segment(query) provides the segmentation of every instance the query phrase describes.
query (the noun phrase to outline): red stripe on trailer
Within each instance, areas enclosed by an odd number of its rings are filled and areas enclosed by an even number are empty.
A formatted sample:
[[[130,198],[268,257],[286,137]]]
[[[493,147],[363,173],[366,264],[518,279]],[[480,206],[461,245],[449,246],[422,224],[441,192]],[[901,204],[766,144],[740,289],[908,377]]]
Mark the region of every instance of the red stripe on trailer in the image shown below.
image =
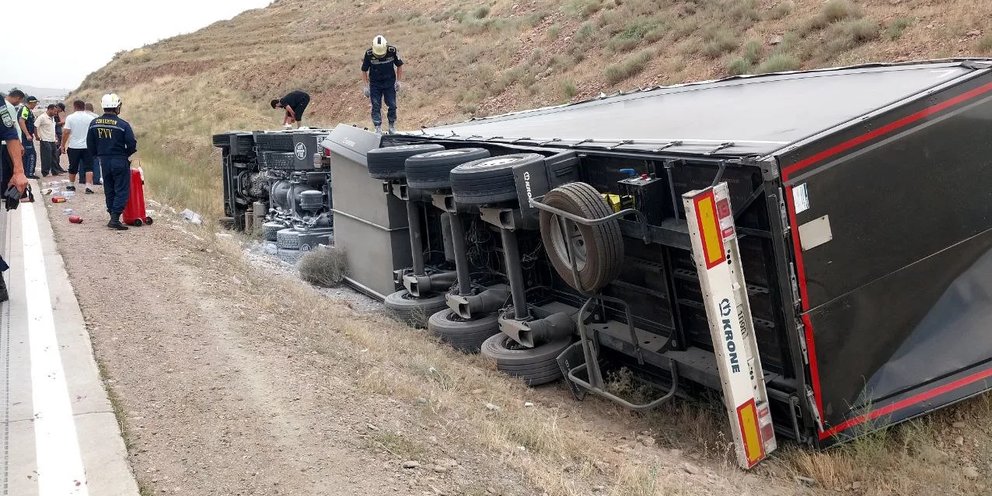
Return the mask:
[[[808,157],[788,167],[783,170],[783,176],[787,181],[791,175],[799,171],[876,138],[893,132],[934,114],[940,112],[958,104],[992,91],[992,82],[984,85],[910,115],[897,120]]]
[[[857,417],[846,421],[821,433],[820,440],[825,439],[863,423],[930,399],[985,379],[992,378],[992,369],[987,369],[962,378],[941,386],[928,390]]]
[[[787,167],[782,171],[783,181],[787,182],[793,174],[874,139],[901,129],[925,118],[992,91],[992,83],[988,83],[962,94],[931,106],[810,156]],[[800,293],[803,323],[805,330],[812,387],[817,408],[822,420],[824,414],[822,392],[815,350],[813,326],[807,313],[810,309],[806,276],[798,230],[799,225],[794,207],[792,187],[787,185],[785,191],[796,265],[795,269]],[[923,398],[933,390],[924,392],[889,406],[887,413],[880,413],[871,418],[875,418],[971,383],[972,381]],[[875,412],[850,420],[820,432],[819,438],[823,440],[869,419]],[[984,376],[974,380],[978,380],[989,376]],[[900,405],[895,408],[890,408],[895,405]]]

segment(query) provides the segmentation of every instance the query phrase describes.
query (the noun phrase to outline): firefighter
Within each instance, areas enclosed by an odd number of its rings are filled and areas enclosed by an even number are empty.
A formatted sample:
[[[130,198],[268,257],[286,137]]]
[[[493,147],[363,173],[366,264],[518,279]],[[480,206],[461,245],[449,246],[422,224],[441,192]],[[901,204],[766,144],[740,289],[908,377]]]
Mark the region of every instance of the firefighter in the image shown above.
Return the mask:
[[[120,218],[127,203],[130,191],[130,158],[137,150],[136,138],[130,125],[119,116],[122,106],[122,101],[118,95],[112,93],[103,96],[101,101],[104,114],[91,122],[87,135],[87,146],[91,155],[102,169],[104,188],[107,210],[110,215],[109,228],[117,230],[128,230]]]
[[[362,67],[364,82],[363,94],[371,99],[371,116],[373,124],[377,133],[382,134],[382,125],[381,106],[384,98],[387,108],[388,132],[392,134],[396,133],[395,125],[397,118],[396,94],[400,91],[403,72],[403,61],[399,58],[396,47],[388,44],[386,39],[381,35],[377,35],[373,40],[371,48],[365,52]]]

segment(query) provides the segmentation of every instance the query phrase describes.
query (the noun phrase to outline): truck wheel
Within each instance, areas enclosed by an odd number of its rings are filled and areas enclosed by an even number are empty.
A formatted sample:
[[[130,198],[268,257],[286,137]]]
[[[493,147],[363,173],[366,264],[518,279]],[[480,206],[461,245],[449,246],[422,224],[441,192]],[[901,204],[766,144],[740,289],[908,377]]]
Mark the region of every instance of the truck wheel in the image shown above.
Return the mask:
[[[407,183],[411,188],[427,190],[439,190],[450,189],[451,185],[450,178],[450,173],[452,169],[459,165],[477,160],[488,158],[490,154],[487,150],[479,148],[460,148],[426,153],[413,156],[407,159],[405,164]]]
[[[386,180],[393,179],[401,179],[405,177],[405,163],[408,158],[419,154],[444,150],[444,146],[437,144],[412,144],[374,149],[367,153],[367,163],[370,176],[376,179]]]
[[[537,154],[527,153],[504,155],[475,161],[463,164],[452,169],[450,176],[450,182],[453,194],[457,203],[476,205],[484,205],[516,200],[517,196],[516,186],[513,174],[513,168],[519,166],[530,165],[536,162],[543,162],[544,156]]]
[[[528,349],[521,346],[505,334],[500,333],[489,338],[481,345],[481,354],[495,361],[497,368],[511,376],[522,378],[530,386],[534,386],[554,382],[563,376],[555,359],[572,343],[572,337],[568,336]]]
[[[429,330],[456,349],[468,353],[478,353],[483,342],[490,337],[499,333],[498,314],[493,313],[471,320],[462,319],[449,308],[447,308],[430,316],[428,323]]]
[[[543,243],[549,259],[560,277],[573,288],[592,293],[597,292],[616,278],[620,272],[624,256],[623,240],[618,221],[614,220],[598,225],[588,226],[575,223],[559,223],[559,216],[545,211],[540,211],[540,229]],[[595,188],[586,183],[574,182],[555,188],[544,197],[544,203],[555,208],[586,218],[595,219],[611,215],[613,211]],[[574,241],[573,254],[581,288],[576,286],[572,271],[572,262],[569,256],[568,245]]]
[[[396,318],[412,326],[419,328],[425,327],[429,317],[447,307],[444,293],[432,296],[417,298],[404,289],[386,296],[384,303],[387,310]]]

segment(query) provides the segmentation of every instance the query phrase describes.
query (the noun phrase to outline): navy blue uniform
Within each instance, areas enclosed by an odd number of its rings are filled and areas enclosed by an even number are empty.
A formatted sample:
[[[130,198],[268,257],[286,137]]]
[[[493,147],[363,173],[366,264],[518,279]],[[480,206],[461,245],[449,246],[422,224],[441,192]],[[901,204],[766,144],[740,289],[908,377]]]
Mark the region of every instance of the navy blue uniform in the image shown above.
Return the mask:
[[[125,120],[112,113],[107,113],[91,121],[87,136],[87,147],[91,155],[100,166],[102,171],[107,210],[113,217],[122,214],[128,199],[130,191],[130,168],[129,157],[137,151],[137,145],[135,136],[131,127]]]
[[[376,57],[370,48],[365,53],[362,66],[362,72],[368,72],[369,78],[369,86],[371,105],[371,117],[374,125],[378,127],[382,124],[381,109],[383,98],[387,106],[387,117],[390,124],[394,124],[397,118],[396,91],[395,92],[396,75],[395,68],[403,65],[403,61],[399,58],[397,50],[394,46],[388,44],[386,54],[382,57]]]
[[[0,138],[3,142],[19,140],[19,135],[17,131],[17,117],[10,112],[4,102],[0,99]],[[13,174],[13,161],[4,145],[0,153],[0,163],[3,163],[0,167],[0,185],[5,192],[8,183],[11,179]]]
[[[23,161],[26,176],[33,176],[35,172],[37,158],[35,149],[33,143],[33,139],[23,139],[24,152]],[[25,124],[29,134],[35,136],[36,130],[35,121],[35,117],[32,111],[26,105],[21,107],[21,119],[25,121]]]

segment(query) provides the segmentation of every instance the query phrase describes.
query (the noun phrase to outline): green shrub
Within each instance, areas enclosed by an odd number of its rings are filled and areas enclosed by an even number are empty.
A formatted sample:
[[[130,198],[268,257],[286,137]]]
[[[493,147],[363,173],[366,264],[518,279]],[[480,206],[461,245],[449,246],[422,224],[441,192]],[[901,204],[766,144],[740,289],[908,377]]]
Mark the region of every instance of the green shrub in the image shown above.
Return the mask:
[[[878,23],[870,19],[859,19],[846,22],[841,25],[843,32],[848,36],[850,40],[856,44],[860,44],[878,39],[880,35],[880,29]]]
[[[773,7],[765,12],[764,18],[768,20],[777,20],[785,18],[793,10],[793,3],[786,1],[777,4]]]
[[[978,50],[982,52],[987,53],[992,52],[992,35],[986,35],[980,39],[978,43]]]
[[[606,67],[604,74],[609,84],[614,85],[642,72],[653,57],[653,53],[649,50],[645,50],[629,57],[620,63],[612,64]]]
[[[596,31],[595,26],[591,23],[587,22],[582,24],[573,37],[573,41],[580,44],[591,40],[594,38]]]
[[[744,57],[740,57],[742,58],[737,58],[731,61],[727,68],[728,73],[732,75],[739,75],[746,74],[750,72],[752,67],[752,63]]]
[[[556,24],[551,26],[548,30],[547,35],[550,40],[555,40],[559,37],[560,33],[560,26]]]
[[[566,100],[570,101],[576,96],[577,92],[577,88],[573,82],[569,80],[567,80],[561,83],[561,89],[564,96]]]
[[[600,10],[602,7],[600,0],[569,0],[564,7],[564,11],[569,14],[580,18],[585,19],[591,16]]]
[[[642,42],[647,34],[658,28],[657,23],[649,21],[647,22],[640,22],[628,25],[627,27],[613,35],[609,43],[609,48],[615,51],[627,51],[632,49]]]
[[[813,49],[812,53],[820,59],[829,60],[864,43],[878,39],[880,35],[880,29],[877,23],[869,19],[857,19],[834,24],[830,27],[825,36],[824,42]]]
[[[773,55],[763,62],[756,70],[757,73],[765,73],[791,71],[799,69],[801,64],[799,60],[794,56],[780,53]]]
[[[751,64],[757,64],[761,59],[763,55],[764,49],[763,45],[759,41],[751,40],[744,45],[743,54],[743,58]]]
[[[912,18],[904,17],[900,17],[890,22],[886,28],[885,33],[886,39],[892,41],[900,38],[905,30],[907,28],[912,24],[913,20]]]
[[[482,6],[475,9],[472,13],[472,17],[477,18],[475,19],[480,19],[484,18],[488,16],[490,12],[490,8],[487,6]]]
[[[863,15],[858,7],[848,0],[829,0],[824,6],[820,15],[827,24],[851,18],[857,18]]]
[[[749,23],[757,20],[761,17],[757,6],[755,0],[735,0],[728,5],[729,8],[726,13],[729,19],[742,22]]]
[[[712,29],[704,34],[702,52],[706,56],[712,58],[716,58],[723,54],[732,50],[739,45],[733,33],[727,29],[719,28],[721,29]]]

